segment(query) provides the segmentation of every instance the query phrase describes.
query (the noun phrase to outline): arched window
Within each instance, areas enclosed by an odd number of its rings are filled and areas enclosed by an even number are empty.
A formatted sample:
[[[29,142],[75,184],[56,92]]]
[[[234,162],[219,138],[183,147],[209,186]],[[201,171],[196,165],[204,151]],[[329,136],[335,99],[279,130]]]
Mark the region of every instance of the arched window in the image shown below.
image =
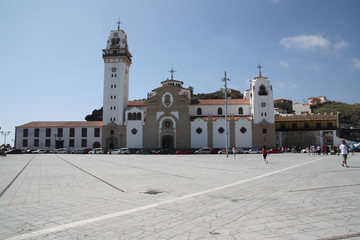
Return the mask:
[[[128,120],[132,120],[132,113],[128,113]]]
[[[222,108],[220,106],[217,111],[218,113],[218,115],[222,115]]]
[[[261,95],[267,95],[268,94],[264,85],[262,85],[259,87],[259,91],[258,94]]]
[[[132,118],[133,120],[137,120],[137,118],[135,117],[137,117],[135,112],[133,113],[132,114]]]
[[[197,108],[197,115],[202,115],[202,109],[201,108]]]
[[[137,113],[137,120],[141,120],[141,113],[139,113],[141,112]]]
[[[240,107],[238,109],[238,114],[243,114],[243,109],[244,108]]]

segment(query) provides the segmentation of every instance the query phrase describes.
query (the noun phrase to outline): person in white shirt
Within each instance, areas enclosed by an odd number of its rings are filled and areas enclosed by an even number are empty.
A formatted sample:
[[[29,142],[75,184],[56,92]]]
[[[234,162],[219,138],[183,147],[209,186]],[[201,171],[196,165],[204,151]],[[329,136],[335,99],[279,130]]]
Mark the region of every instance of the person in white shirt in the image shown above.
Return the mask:
[[[343,157],[343,161],[342,166],[345,167],[345,165],[348,169],[347,160],[347,156],[349,152],[349,147],[347,143],[346,144],[345,140],[342,140],[342,144],[339,147],[338,155],[340,154],[340,150]]]

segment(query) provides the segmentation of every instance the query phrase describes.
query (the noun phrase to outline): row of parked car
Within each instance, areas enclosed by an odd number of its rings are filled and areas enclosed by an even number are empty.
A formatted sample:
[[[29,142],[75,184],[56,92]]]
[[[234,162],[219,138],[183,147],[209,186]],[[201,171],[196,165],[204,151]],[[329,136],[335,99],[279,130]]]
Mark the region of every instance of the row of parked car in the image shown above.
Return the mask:
[[[132,153],[141,154],[226,154],[227,151],[226,148],[214,148],[204,147],[199,149],[186,149],[182,150],[162,149],[158,150],[142,149],[135,151],[130,152],[129,148],[124,148],[108,150],[105,150],[101,148],[93,148],[95,149],[87,148],[77,149],[70,151],[64,148],[56,149],[52,150],[36,149],[37,150],[28,149],[24,150],[18,149],[3,150],[3,154],[19,154],[23,153],[42,154],[48,153],[61,154],[68,154],[66,153],[75,154],[128,154]],[[261,149],[253,148],[250,149],[236,148],[235,153],[238,154],[260,154],[262,153]],[[277,148],[274,148],[269,151],[271,153],[281,153],[281,150]],[[233,149],[229,147],[228,152],[229,154],[233,154]]]

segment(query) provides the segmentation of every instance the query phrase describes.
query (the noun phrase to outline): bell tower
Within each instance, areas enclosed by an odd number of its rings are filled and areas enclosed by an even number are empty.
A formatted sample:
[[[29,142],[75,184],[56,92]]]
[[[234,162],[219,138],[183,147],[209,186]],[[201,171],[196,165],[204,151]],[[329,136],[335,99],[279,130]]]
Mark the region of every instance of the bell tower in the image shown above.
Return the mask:
[[[123,125],[124,113],[127,107],[129,91],[129,69],[132,62],[132,56],[128,50],[127,35],[123,30],[120,30],[120,21],[118,21],[118,30],[112,30],[108,38],[106,49],[103,49],[104,71],[103,119],[103,125],[108,125],[113,122],[117,125]]]
[[[112,149],[126,147],[126,127],[124,123],[124,114],[128,106],[129,86],[129,69],[132,62],[132,56],[128,50],[127,35],[124,31],[120,29],[120,21],[118,21],[118,30],[113,30],[111,31],[107,41],[106,49],[103,49],[104,71],[104,83],[103,106],[103,124],[102,131],[103,135],[102,144],[103,148]]]

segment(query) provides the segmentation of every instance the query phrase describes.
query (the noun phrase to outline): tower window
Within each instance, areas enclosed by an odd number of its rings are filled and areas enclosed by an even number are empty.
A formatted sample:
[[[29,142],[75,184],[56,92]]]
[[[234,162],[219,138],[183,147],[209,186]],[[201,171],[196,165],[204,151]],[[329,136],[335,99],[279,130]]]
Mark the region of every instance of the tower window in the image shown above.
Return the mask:
[[[238,114],[243,114],[243,109],[244,108],[240,107],[238,109]]]
[[[202,109],[201,108],[197,108],[197,115],[202,115]]]
[[[164,122],[163,126],[168,129],[171,128],[171,122],[167,120],[167,121]]]
[[[219,107],[217,111],[218,115],[222,115],[222,108]]]
[[[262,102],[261,105],[261,107],[266,107],[266,103],[264,102]]]
[[[262,129],[263,134],[266,134],[267,133],[267,129],[265,128]]]
[[[259,87],[259,91],[258,94],[261,95],[267,95],[268,94],[264,85],[262,85]]]

